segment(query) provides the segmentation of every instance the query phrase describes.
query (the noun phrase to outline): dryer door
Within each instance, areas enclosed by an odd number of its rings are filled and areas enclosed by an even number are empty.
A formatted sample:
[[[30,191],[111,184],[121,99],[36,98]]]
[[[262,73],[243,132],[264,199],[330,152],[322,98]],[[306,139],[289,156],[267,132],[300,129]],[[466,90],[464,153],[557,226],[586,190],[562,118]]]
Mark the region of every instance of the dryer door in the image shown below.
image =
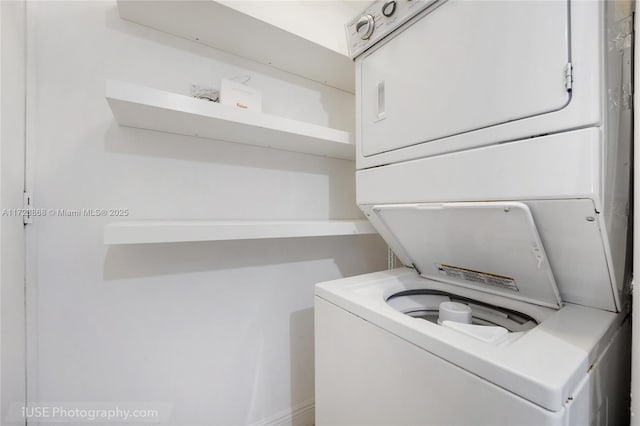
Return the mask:
[[[358,89],[362,155],[368,156],[562,109],[570,102],[570,92],[565,83],[569,60],[569,1],[460,1],[450,0],[431,11],[393,38],[359,60],[358,67],[360,76]]]

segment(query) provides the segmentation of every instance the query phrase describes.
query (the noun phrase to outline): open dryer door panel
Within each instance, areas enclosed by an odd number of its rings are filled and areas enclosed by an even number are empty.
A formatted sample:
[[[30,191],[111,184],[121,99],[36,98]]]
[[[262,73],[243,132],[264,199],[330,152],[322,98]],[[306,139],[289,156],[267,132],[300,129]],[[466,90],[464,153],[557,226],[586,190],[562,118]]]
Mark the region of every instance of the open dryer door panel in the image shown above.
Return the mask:
[[[372,222],[378,227],[392,249],[406,262],[413,265],[421,276],[429,278],[554,308],[561,307],[561,301],[555,280],[531,213],[526,204],[514,202],[381,205],[372,207]]]
[[[364,156],[370,156],[418,144],[559,110],[565,107],[571,99],[570,80],[569,2],[565,0],[551,1],[449,1],[439,2],[410,24],[390,35],[390,39],[363,56],[357,63],[361,151]]]

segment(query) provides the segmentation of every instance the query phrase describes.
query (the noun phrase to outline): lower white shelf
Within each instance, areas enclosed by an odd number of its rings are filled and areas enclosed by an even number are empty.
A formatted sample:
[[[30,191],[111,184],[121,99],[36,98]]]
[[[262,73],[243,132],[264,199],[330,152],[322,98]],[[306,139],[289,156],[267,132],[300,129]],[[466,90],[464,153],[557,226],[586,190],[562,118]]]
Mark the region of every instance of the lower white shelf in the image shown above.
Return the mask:
[[[124,244],[137,244],[212,241],[287,238],[371,234],[377,233],[372,225],[366,220],[331,220],[317,221],[313,220],[295,221],[219,221],[197,220],[145,220],[141,221],[124,221],[107,224],[104,228],[104,243],[109,245]]]

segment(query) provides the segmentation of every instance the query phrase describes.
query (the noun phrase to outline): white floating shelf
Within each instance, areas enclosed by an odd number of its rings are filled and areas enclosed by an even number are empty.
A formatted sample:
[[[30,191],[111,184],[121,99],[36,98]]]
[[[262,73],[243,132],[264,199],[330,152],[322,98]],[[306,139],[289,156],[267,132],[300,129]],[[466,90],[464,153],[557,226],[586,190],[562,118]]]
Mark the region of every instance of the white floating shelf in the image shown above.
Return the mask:
[[[191,97],[118,81],[106,80],[106,98],[119,125],[171,133],[259,146],[283,150],[351,160],[355,159],[355,149],[349,132],[284,118],[268,114],[243,110]]]
[[[105,225],[104,230],[104,243],[109,245],[122,244],[138,244],[213,241],[288,238],[351,235],[372,234],[377,232],[367,220],[288,221],[216,221],[196,220],[174,221],[148,220],[144,221],[129,221],[117,222]]]
[[[206,45],[322,83],[353,93],[355,75],[353,61],[343,52],[338,51],[319,39],[313,40],[301,36],[276,25],[246,14],[229,5],[222,4],[218,1],[206,0],[192,1],[188,0],[178,1],[118,0],[118,9],[121,18]]]

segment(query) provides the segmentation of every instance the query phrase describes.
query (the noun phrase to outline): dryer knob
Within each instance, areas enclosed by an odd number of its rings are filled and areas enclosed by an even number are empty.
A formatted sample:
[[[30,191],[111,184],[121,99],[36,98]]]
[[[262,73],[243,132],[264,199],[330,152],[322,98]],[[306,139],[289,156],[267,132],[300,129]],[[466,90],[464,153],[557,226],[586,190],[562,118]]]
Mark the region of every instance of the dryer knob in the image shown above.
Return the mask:
[[[368,14],[361,17],[357,20],[355,28],[357,33],[363,40],[367,40],[371,35],[374,31],[375,23],[374,19],[372,15]]]
[[[382,13],[385,17],[389,17],[393,15],[395,13],[397,1],[395,0],[387,0],[382,7]]]

